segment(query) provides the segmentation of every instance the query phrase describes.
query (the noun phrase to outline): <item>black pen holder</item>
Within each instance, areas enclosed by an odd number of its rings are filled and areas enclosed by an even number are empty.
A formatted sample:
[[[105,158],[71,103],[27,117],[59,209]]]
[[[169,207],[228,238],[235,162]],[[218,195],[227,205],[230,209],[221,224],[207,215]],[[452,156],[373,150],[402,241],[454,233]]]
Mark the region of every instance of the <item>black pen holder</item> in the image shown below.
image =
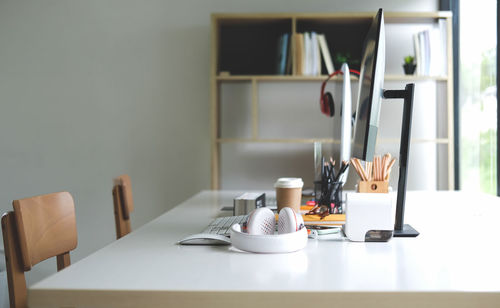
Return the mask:
[[[330,214],[343,214],[342,197],[342,188],[343,182],[331,182],[329,183],[323,183],[321,186],[321,196],[318,202],[321,205],[327,205]]]

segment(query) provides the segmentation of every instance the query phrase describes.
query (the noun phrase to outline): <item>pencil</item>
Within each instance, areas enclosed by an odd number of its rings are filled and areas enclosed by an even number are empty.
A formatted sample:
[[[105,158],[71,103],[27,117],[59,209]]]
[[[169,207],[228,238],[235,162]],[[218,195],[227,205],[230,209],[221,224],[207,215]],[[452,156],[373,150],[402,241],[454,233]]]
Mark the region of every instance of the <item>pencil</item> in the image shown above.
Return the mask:
[[[367,179],[366,175],[364,172],[363,168],[360,163],[359,159],[355,158],[352,158],[351,161],[351,163],[355,168],[358,174],[362,181],[366,181]]]
[[[373,173],[373,162],[366,162],[365,164],[367,172],[368,180],[368,181],[372,181]]]
[[[393,158],[389,164],[388,164],[386,176],[385,176],[384,180],[389,180],[390,174],[392,167],[394,164],[396,160],[396,158]]]
[[[351,163],[354,167],[357,173],[360,178],[362,177],[361,173],[358,167],[355,162],[355,158],[351,158]]]
[[[368,177],[365,171],[365,170],[361,164],[360,160],[358,159],[356,159],[356,161],[360,169],[362,175],[362,179],[363,177],[364,181],[368,181]]]
[[[381,156],[377,156],[377,181],[381,181],[382,179],[382,158],[379,157]]]
[[[385,162],[384,160],[383,164],[384,164],[383,170],[384,170],[383,178],[385,181],[387,177],[388,180],[389,172],[389,166],[392,156],[390,153],[388,153],[384,155]]]

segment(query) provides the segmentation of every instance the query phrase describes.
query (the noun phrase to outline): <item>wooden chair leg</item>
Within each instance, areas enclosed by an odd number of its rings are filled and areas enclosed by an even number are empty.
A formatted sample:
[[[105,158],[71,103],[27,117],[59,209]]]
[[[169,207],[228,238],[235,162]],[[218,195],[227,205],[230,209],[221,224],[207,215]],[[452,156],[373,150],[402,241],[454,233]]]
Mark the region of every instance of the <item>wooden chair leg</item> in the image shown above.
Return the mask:
[[[63,269],[71,264],[69,251],[60,255],[57,255],[57,270],[59,271]]]
[[[7,274],[10,307],[27,307],[27,292],[26,283],[23,266],[21,263],[20,247],[18,247],[18,243],[16,226],[15,217],[13,212],[8,212],[2,216],[1,222],[2,228]]]

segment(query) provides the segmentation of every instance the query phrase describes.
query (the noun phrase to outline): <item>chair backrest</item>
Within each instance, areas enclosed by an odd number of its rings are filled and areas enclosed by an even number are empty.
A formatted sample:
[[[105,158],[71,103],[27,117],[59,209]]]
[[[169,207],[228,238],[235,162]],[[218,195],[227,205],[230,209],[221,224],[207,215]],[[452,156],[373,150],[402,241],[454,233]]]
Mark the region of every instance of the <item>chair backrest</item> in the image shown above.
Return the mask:
[[[131,181],[129,176],[125,174],[118,177],[114,179],[113,194],[115,221],[117,239],[121,238],[131,232],[130,213],[133,212],[134,208],[132,193]]]
[[[26,297],[27,293],[24,272],[29,270],[38,263],[51,257],[57,256],[57,269],[61,270],[70,264],[70,251],[77,247],[77,235],[74,202],[72,196],[67,192],[60,192],[13,201],[14,211],[3,214],[1,222],[2,226],[7,272],[10,304],[10,308],[27,307]]]

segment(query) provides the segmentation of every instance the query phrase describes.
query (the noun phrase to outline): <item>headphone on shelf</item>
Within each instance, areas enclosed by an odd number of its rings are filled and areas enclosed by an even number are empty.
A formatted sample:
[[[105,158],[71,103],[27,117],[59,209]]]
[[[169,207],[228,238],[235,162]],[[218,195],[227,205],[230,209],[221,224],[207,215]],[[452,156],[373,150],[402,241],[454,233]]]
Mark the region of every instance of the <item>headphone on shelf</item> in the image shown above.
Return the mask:
[[[307,245],[308,235],[301,215],[296,213],[293,209],[286,207],[282,208],[279,214],[278,223],[278,234],[275,234],[276,222],[275,214],[268,208],[262,207],[254,210],[250,214],[245,225],[236,224],[231,227],[230,234],[231,242],[234,247],[243,251],[259,253],[285,253],[297,251],[302,249]]]
[[[335,113],[334,108],[334,102],[332,94],[329,92],[325,92],[326,85],[329,80],[333,77],[339,74],[343,74],[342,70],[338,70],[329,75],[323,82],[321,88],[320,104],[321,112],[327,116],[332,117],[333,117]],[[356,70],[352,69],[349,69],[349,72],[358,75],[356,76],[360,76],[360,72]]]

